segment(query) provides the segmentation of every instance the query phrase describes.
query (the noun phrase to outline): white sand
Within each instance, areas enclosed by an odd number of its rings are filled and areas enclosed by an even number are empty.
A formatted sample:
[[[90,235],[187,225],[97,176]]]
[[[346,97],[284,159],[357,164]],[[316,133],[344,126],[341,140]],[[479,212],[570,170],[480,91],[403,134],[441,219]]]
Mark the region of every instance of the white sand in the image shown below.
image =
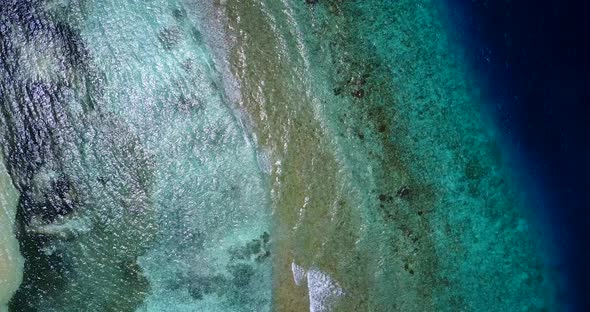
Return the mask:
[[[24,260],[19,251],[19,245],[14,233],[14,226],[17,203],[18,203],[18,194],[11,181],[4,164],[4,160],[0,153],[0,312],[8,311],[7,305],[22,281]]]

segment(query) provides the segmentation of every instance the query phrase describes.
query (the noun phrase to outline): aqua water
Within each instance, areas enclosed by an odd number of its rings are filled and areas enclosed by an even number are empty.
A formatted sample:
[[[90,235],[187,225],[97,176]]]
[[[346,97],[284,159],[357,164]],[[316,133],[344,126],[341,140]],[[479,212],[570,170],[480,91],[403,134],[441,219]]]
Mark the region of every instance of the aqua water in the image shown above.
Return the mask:
[[[531,198],[515,177],[492,121],[481,109],[480,88],[462,59],[461,47],[451,38],[440,4],[432,1],[198,1],[188,0],[114,1],[14,1],[1,1],[1,134],[4,159],[2,205],[6,213],[5,254],[16,277],[6,278],[6,296],[0,296],[1,309],[12,311],[554,311],[560,306],[551,246],[530,209]]]

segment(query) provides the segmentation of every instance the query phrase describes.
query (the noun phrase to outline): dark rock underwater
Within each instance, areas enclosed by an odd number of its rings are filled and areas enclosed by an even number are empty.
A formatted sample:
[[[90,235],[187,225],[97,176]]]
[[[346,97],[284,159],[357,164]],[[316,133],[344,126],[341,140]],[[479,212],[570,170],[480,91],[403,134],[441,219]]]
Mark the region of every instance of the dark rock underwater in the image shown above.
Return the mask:
[[[44,8],[41,1],[2,1],[2,43],[1,78],[2,142],[9,172],[17,189],[21,195],[18,208],[18,235],[25,260],[24,282],[11,305],[15,311],[33,311],[43,307],[43,311],[77,310],[82,302],[89,309],[106,310],[126,310],[138,304],[147,290],[147,282],[141,275],[135,261],[145,250],[155,234],[154,216],[149,197],[151,190],[151,170],[150,157],[143,149],[138,139],[123,121],[101,110],[101,79],[78,33],[64,22],[56,20]],[[115,294],[111,289],[120,289]]]

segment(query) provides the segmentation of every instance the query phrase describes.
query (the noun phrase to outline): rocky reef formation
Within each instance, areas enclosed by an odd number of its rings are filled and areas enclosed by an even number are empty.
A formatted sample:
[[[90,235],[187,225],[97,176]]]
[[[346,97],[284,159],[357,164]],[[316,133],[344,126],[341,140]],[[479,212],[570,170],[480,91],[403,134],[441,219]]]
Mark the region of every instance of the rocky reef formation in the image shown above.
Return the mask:
[[[554,299],[537,234],[526,214],[528,202],[521,194],[479,107],[480,103],[468,73],[446,31],[440,11],[434,1],[253,1],[229,0],[219,3],[228,20],[227,32],[232,43],[231,66],[243,90],[243,99],[237,104],[249,113],[259,144],[270,153],[275,230],[274,281],[273,308],[278,311],[301,311],[309,309],[314,298],[295,282],[291,271],[292,262],[303,268],[317,268],[339,284],[345,294],[331,309],[335,311],[439,311],[474,310],[512,311],[516,305],[524,310],[551,309]]]

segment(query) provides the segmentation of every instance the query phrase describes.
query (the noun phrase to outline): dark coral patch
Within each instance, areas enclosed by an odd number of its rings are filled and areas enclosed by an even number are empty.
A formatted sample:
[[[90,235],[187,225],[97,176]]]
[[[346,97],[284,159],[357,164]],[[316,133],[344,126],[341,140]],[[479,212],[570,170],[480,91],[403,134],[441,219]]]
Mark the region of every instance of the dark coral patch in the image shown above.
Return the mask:
[[[357,90],[353,90],[351,93],[352,96],[359,99],[364,97],[365,96],[365,92],[364,89],[355,89]]]
[[[162,45],[166,50],[170,50],[176,46],[178,45],[182,38],[182,34],[180,30],[178,28],[174,27],[167,27],[163,29],[158,33],[158,39]]]

